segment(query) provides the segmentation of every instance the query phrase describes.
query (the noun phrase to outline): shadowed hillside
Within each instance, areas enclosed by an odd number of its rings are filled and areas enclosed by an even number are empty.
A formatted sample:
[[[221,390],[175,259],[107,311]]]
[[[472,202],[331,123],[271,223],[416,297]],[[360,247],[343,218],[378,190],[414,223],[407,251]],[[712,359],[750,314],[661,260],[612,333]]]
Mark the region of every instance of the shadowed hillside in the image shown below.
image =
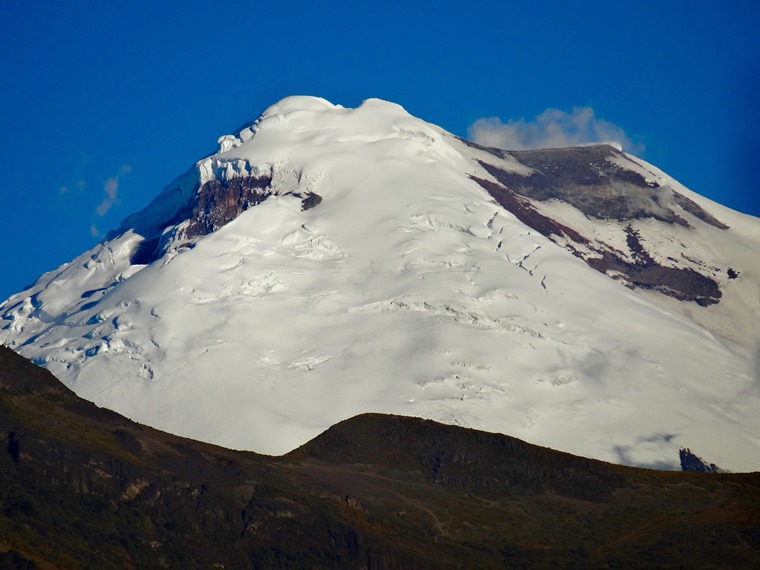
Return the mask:
[[[660,472],[617,466],[537,447],[506,436],[453,427],[413,418],[368,414],[344,421],[290,454],[278,458],[233,451],[173,436],[135,423],[76,397],[50,374],[0,346],[0,435],[5,443],[0,458],[0,568],[135,568],[158,567],[246,568],[320,568],[681,567],[757,567],[760,563],[760,474],[715,474]]]

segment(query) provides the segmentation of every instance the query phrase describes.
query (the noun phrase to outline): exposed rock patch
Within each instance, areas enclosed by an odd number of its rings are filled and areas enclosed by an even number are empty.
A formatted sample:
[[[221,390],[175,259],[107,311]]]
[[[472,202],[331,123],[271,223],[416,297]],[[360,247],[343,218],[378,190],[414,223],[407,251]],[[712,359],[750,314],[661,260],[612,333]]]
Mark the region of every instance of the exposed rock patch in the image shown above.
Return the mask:
[[[203,184],[194,196],[188,207],[190,211],[187,217],[188,224],[181,233],[181,237],[190,239],[209,234],[224,226],[248,209],[262,202],[272,195],[271,184],[272,180],[271,176],[265,176],[260,178],[252,177],[238,177],[227,180],[214,179]]]
[[[541,201],[556,199],[569,203],[587,215],[600,219],[628,220],[650,218],[669,223],[688,226],[688,222],[674,211],[672,206],[676,205],[705,222],[723,229],[728,227],[702,209],[698,204],[671,189],[646,180],[637,172],[621,167],[609,159],[624,155],[607,144],[587,147],[501,152],[503,158],[510,156],[532,169],[533,173],[528,176],[504,170],[484,162],[479,162],[497,181],[524,196]]]
[[[728,227],[709,214],[693,201],[668,188],[646,180],[641,174],[621,167],[609,159],[623,154],[608,145],[575,148],[509,152],[472,145],[501,158],[514,158],[533,171],[528,176],[481,161],[480,165],[494,180],[470,176],[522,222],[566,248],[593,268],[631,287],[654,290],[683,301],[693,301],[704,307],[719,302],[722,294],[717,280],[692,268],[667,265],[657,261],[647,248],[638,231],[629,222],[624,229],[626,236],[626,251],[621,251],[610,245],[583,235],[571,227],[540,212],[534,203],[557,200],[570,204],[590,218],[613,220],[623,223],[648,218],[661,223],[690,228],[688,221],[674,210],[675,206],[705,222],[721,229]],[[727,274],[731,280],[739,274],[730,268]]]
[[[708,306],[718,302],[722,296],[719,286],[714,280],[698,272],[688,268],[667,267],[653,262],[649,263],[631,263],[612,253],[604,251],[600,257],[581,258],[592,268],[623,281],[626,286],[659,291],[661,293],[682,301],[692,301],[702,306]]]
[[[471,179],[479,184],[504,207],[516,216],[522,222],[547,237],[566,237],[577,243],[587,245],[589,241],[576,231],[561,223],[540,213],[530,202],[508,187],[471,175]]]
[[[322,200],[322,197],[312,192],[308,192],[303,195],[297,195],[302,198],[302,212],[313,208],[320,204]]]
[[[172,218],[161,224],[157,232],[140,243],[132,254],[131,261],[133,265],[149,264],[163,256],[171,246],[179,250],[185,247],[191,247],[195,239],[214,232],[221,228],[247,210],[263,202],[277,192],[272,186],[272,174],[263,176],[234,177],[227,179],[214,179],[205,183],[195,191],[189,203]],[[302,194],[292,193],[295,197],[300,198],[303,211],[314,208],[321,203],[322,197],[312,192],[306,192]],[[171,231],[171,227],[177,227],[176,231]]]
[[[723,471],[719,467],[712,463],[708,463],[698,456],[691,452],[690,448],[683,448],[679,450],[679,455],[682,471],[687,471],[705,473],[719,473]]]

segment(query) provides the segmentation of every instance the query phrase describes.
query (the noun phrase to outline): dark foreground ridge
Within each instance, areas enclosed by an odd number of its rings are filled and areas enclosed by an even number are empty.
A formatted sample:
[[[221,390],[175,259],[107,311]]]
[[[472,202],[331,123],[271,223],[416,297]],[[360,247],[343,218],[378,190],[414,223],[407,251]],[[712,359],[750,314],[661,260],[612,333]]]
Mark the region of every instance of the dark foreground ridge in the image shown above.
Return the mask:
[[[78,398],[47,372],[0,346],[0,433],[4,446],[0,454],[0,568],[391,568],[684,567],[719,568],[760,567],[760,474],[719,474],[662,472],[618,466],[537,447],[507,436],[454,427],[414,418],[369,414],[346,420],[283,458],[233,451],[167,434],[135,423]]]

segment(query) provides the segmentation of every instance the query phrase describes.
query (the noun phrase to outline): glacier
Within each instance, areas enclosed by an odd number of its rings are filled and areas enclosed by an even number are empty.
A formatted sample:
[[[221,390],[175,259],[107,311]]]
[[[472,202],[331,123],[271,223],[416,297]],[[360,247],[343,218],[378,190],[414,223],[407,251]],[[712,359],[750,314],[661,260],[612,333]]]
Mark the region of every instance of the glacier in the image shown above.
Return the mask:
[[[547,237],[497,201],[478,180],[498,184],[492,169],[528,178],[536,171],[515,156],[480,148],[410,115],[399,105],[371,98],[352,110],[316,97],[286,97],[236,133],[219,138],[219,149],[171,183],[145,209],[129,217],[101,243],[0,304],[0,342],[47,368],[80,396],[158,429],[232,448],[276,455],[292,450],[339,421],[363,412],[395,413],[508,434],[536,444],[617,463],[677,469],[679,447],[688,447],[722,467],[737,471],[760,470],[760,381],[756,359],[760,317],[760,220],[729,210],[690,191],[651,165],[610,146],[607,161],[689,201],[665,204],[684,224],[643,217],[628,221],[594,218],[562,199],[532,200],[530,208],[625,256],[632,231],[659,264],[702,271],[721,289],[719,302],[699,304],[626,283],[624,276],[588,266],[596,250],[569,252],[562,239]],[[221,185],[240,179],[259,181],[224,207],[242,210],[198,232],[198,193],[215,180]],[[687,202],[695,204],[721,225],[706,223]],[[148,243],[151,255],[136,256]]]

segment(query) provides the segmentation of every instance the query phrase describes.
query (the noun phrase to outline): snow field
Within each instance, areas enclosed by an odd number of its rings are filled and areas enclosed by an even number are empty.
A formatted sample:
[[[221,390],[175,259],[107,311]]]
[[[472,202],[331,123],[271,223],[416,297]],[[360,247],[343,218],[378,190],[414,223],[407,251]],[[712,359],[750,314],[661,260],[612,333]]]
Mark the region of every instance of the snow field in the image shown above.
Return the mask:
[[[733,342],[700,326],[728,327],[724,313],[681,307],[630,290],[595,271],[503,210],[466,173],[487,177],[473,159],[474,151],[438,128],[411,117],[398,106],[372,99],[357,109],[344,109],[313,98],[288,98],[269,109],[260,120],[233,136],[220,138],[221,153],[198,163],[216,166],[185,175],[189,179],[251,171],[276,173],[278,193],[184,251],[139,268],[129,264],[130,253],[141,238],[130,230],[74,260],[0,306],[9,320],[0,340],[43,364],[82,396],[160,429],[234,448],[277,454],[289,451],[340,420],[367,411],[400,413],[509,434],[541,445],[614,462],[677,468],[679,446],[686,446],[720,466],[735,470],[760,469],[760,419],[752,369],[751,342]],[[718,249],[702,255],[751,257],[752,243],[744,230],[721,234],[699,227]],[[753,315],[759,302],[750,289],[760,278],[752,273],[726,294],[728,305]],[[185,200],[183,193],[171,191],[142,213],[141,221],[161,218],[151,208],[167,211],[177,207],[167,196]],[[292,191],[315,192],[323,198],[320,206],[304,212]],[[590,231],[625,239],[613,225],[576,220]],[[549,204],[564,216],[577,216],[565,206]]]

